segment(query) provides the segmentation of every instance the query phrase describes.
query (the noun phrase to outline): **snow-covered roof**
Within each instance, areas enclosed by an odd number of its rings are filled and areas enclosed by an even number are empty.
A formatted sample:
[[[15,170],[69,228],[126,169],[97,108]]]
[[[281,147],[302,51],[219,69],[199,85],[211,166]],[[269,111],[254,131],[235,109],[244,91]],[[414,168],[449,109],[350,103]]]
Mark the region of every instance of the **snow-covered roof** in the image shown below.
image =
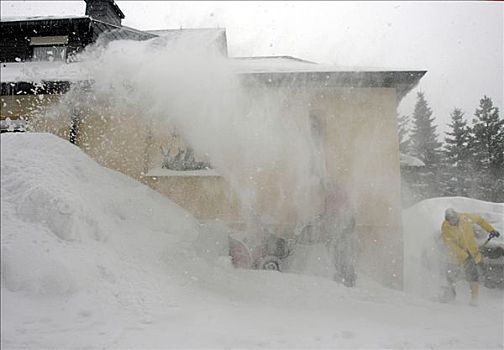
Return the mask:
[[[0,67],[0,80],[2,83],[7,82],[29,82],[52,81],[75,81],[86,80],[87,76],[80,63],[50,62],[16,62],[14,63],[2,63]]]
[[[322,66],[312,62],[288,56],[266,56],[264,57],[237,57],[233,58],[233,65],[238,71],[247,73],[278,72],[288,72],[311,71]]]
[[[184,29],[173,29],[151,30],[146,30],[145,32],[156,35],[161,36],[177,36],[208,35],[214,35],[214,36],[222,34],[226,32],[226,28],[188,28]]]
[[[289,56],[274,57],[231,58],[230,63],[236,73],[244,75],[246,79],[265,81],[269,84],[295,83],[294,84],[334,87],[393,87],[397,89],[399,100],[416,85],[426,71],[390,71],[361,69],[349,70],[336,66],[322,65]],[[2,63],[1,68],[1,82],[77,81],[92,80],[86,70],[82,68],[82,64],[77,62],[67,64],[62,62],[21,62],[17,63]],[[182,38],[189,34],[179,30],[176,35]],[[212,36],[208,36],[204,42],[212,43]],[[163,36],[153,40],[164,40],[167,36]],[[209,31],[206,35],[215,35],[216,32]],[[201,34],[194,30],[195,35]]]
[[[46,80],[55,80],[59,81],[64,80],[74,81],[83,79],[84,72],[80,63],[76,62],[67,64],[63,62],[18,62],[14,63],[2,63],[1,68],[1,76],[0,78],[2,82],[16,82],[23,81],[28,82]],[[313,70],[318,70],[314,68],[319,66],[314,63],[287,56],[279,57],[266,57],[236,58],[231,60],[232,64],[238,73],[246,73],[261,72],[265,66],[269,72],[278,72],[309,71],[308,66]],[[185,30],[173,32],[164,36],[175,36],[188,38],[192,35],[214,35],[218,32],[211,30],[201,32],[194,30],[190,30],[191,33],[186,33]],[[154,30],[148,33],[157,35]]]
[[[416,157],[402,153],[400,153],[400,165],[403,166],[417,167],[421,167],[425,166],[425,163],[423,161]]]
[[[271,73],[286,72],[299,73],[322,72],[380,72],[403,71],[415,71],[416,69],[401,69],[386,67],[345,66],[322,64],[290,56],[259,56],[257,57],[233,57],[233,64],[237,69],[239,71],[245,73]]]
[[[396,88],[398,100],[402,99],[419,81],[426,71],[420,70],[405,70],[363,67],[345,67],[330,65],[318,64],[288,56],[280,56],[278,57],[262,57],[234,58],[233,63],[236,73],[245,75],[253,85],[257,81],[262,81],[272,85],[300,85],[318,87],[381,87]]]
[[[1,17],[0,20],[2,22],[9,22],[30,21],[43,21],[52,20],[73,19],[79,19],[90,18],[89,16],[77,15],[66,15],[62,16],[13,16]]]

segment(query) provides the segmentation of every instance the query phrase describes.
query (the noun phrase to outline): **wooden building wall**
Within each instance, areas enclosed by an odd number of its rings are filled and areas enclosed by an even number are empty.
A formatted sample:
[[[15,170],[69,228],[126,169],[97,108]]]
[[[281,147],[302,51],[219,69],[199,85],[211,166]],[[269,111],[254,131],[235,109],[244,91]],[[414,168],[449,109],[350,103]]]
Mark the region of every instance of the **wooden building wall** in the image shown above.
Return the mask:
[[[68,36],[67,54],[71,54],[79,52],[87,45],[91,43],[92,25],[91,27],[89,18],[78,18],[70,19],[50,20],[44,20],[17,22],[0,22],[0,29],[2,33],[0,37],[0,62],[16,62],[16,59],[23,61],[31,61],[33,52],[30,43],[30,37],[57,36]]]

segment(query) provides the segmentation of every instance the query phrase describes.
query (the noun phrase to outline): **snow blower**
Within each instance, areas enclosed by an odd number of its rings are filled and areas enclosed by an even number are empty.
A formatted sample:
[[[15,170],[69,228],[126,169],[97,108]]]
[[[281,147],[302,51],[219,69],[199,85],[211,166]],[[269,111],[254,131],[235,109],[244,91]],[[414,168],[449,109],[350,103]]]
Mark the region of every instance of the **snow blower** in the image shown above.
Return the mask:
[[[290,238],[284,238],[275,233],[263,224],[259,222],[258,229],[246,232],[241,231],[229,235],[229,250],[233,265],[238,268],[259,269],[281,271],[283,261],[291,254],[298,243],[307,244],[315,244],[320,242],[326,238],[321,233],[321,218],[318,216],[306,224],[299,225],[294,229],[292,233],[287,235]]]

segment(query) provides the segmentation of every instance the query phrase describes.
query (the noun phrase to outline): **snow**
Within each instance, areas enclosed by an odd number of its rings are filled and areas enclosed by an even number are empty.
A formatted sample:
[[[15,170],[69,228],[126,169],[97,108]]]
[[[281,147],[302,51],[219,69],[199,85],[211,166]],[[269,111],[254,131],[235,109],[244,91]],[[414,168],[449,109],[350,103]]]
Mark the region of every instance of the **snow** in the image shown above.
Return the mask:
[[[72,19],[81,19],[90,18],[89,16],[77,15],[65,15],[63,16],[2,16],[1,19],[2,22],[8,22],[29,21],[38,21],[40,20],[44,21],[51,20]]]
[[[425,166],[425,163],[418,158],[407,154],[401,153],[400,154],[400,162],[401,166],[420,167]]]
[[[452,304],[442,304],[414,294],[385,288],[360,275],[356,288],[347,288],[326,278],[290,273],[233,269],[226,254],[228,229],[221,223],[199,224],[184,210],[166,198],[124,175],[101,167],[70,143],[49,134],[1,134],[1,195],[2,303],[1,344],[3,349],[16,348],[208,348],[358,348],[503,348],[503,291],[483,289],[480,307],[470,307],[463,298]],[[439,221],[438,208],[444,207],[444,202],[435,200],[435,206],[425,202],[405,214],[420,219],[429,213],[437,213],[426,221],[425,231],[432,230]],[[502,206],[489,203],[477,209],[497,214]],[[472,202],[452,198],[470,208]]]
[[[239,71],[256,72],[289,72],[301,70],[312,70],[321,66],[317,64],[287,56],[279,56],[277,57],[254,57],[234,58],[231,65],[235,66]]]
[[[8,117],[5,119],[0,120],[0,128],[2,132],[6,131],[8,132],[21,131],[25,131],[28,129],[28,125],[26,121],[21,119],[16,119],[12,120]]]
[[[242,74],[253,73],[323,73],[346,72],[350,73],[363,72],[383,72],[406,71],[420,71],[417,69],[401,69],[386,67],[347,66],[324,64],[320,64],[289,56],[266,56],[264,57],[237,57],[233,58],[231,64],[237,72]]]
[[[30,82],[53,81],[76,81],[89,79],[89,75],[80,63],[50,62],[15,62],[11,63],[1,63],[0,68],[0,76],[1,82]]]
[[[364,67],[345,67],[329,65],[322,65],[285,56],[286,57],[267,57],[229,58],[229,65],[233,71],[237,74],[272,73],[329,73],[344,72],[348,73],[367,72],[388,72],[397,71],[397,69]],[[79,62],[66,63],[62,62],[10,62],[6,63],[2,63],[0,67],[1,73],[0,78],[2,82],[39,82],[43,80],[48,81],[69,81],[92,80],[92,76],[86,66]],[[166,40],[185,41],[197,39],[200,40],[202,35],[196,31],[184,30],[190,32],[183,35],[176,35],[176,33],[170,35],[164,34],[160,34],[162,39]],[[204,33],[208,38],[203,41],[208,44],[214,40],[214,36],[217,31],[209,31]],[[155,30],[149,33],[156,34]]]
[[[0,78],[2,82],[39,82],[43,80],[50,81],[75,81],[91,79],[90,75],[85,66],[78,62],[69,63],[59,62],[11,62],[7,63],[2,63],[0,68],[1,72]],[[318,65],[286,58],[258,59],[253,59],[230,59],[230,66],[237,74],[259,73],[320,72],[334,72],[343,71],[339,67]],[[186,36],[174,37],[178,40],[186,40]],[[364,71],[364,69],[359,69],[356,71]]]
[[[146,30],[145,32],[159,36],[168,37],[172,39],[193,40],[195,36],[202,36],[201,40],[205,42],[210,42],[214,40],[221,35],[225,35],[225,28],[186,28],[182,29],[172,29],[150,30]]]

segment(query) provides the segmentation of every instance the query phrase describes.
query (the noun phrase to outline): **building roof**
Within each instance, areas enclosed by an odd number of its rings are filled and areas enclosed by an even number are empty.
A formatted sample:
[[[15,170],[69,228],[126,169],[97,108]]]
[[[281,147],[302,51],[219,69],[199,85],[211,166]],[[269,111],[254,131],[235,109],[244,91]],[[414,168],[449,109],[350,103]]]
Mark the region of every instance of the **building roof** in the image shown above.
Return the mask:
[[[243,75],[245,83],[253,83],[260,82],[267,85],[276,86],[281,85],[321,87],[388,87],[397,89],[398,99],[404,97],[410,90],[414,88],[426,71],[398,71],[368,70],[343,70],[336,66],[325,66],[289,57],[267,58],[229,59],[237,74]],[[2,63],[0,68],[2,84],[12,82],[72,81],[81,81],[90,80],[89,75],[79,62],[70,63],[54,62],[23,62],[19,63]]]
[[[0,70],[0,78],[2,83],[29,82],[38,83],[44,81],[68,81],[72,82],[77,81],[86,80],[86,74],[81,64],[77,63],[51,62],[22,62],[10,63],[12,62],[1,63]]]
[[[177,38],[183,36],[202,35],[207,36],[213,36],[215,37],[226,33],[226,28],[181,28],[179,29],[172,29],[150,30],[145,30],[145,32],[153,34],[159,36],[167,36]]]
[[[9,27],[16,26],[30,27],[44,25],[51,25],[55,23],[76,22],[82,22],[87,23],[95,29],[93,33],[95,41],[99,35],[103,34],[114,40],[126,39],[135,40],[144,40],[156,37],[156,35],[125,26],[120,26],[98,20],[88,16],[76,16],[68,15],[66,16],[52,16],[6,17],[2,17],[0,21],[0,25]]]
[[[258,56],[256,57],[234,57],[233,60],[234,60],[233,64],[237,70],[246,73],[257,73],[280,72],[291,72],[308,71],[314,69],[314,66],[319,66],[314,62],[309,61],[289,56]]]
[[[401,69],[386,67],[345,66],[322,64],[290,56],[253,56],[251,57],[232,57],[236,62],[234,65],[240,70],[246,73],[262,73],[285,72],[318,72],[351,71],[355,72],[359,71],[374,72],[383,71],[410,71],[416,69]]]
[[[0,19],[0,22],[22,22],[43,21],[69,19],[81,19],[90,18],[89,16],[81,15],[66,15],[64,16],[13,16],[3,17],[3,15]]]
[[[271,85],[299,85],[319,87],[396,87],[398,95],[398,99],[402,99],[407,93],[417,85],[420,79],[426,72],[425,70],[398,70],[383,68],[355,67],[343,67],[331,65],[323,65],[289,56],[268,56],[266,57],[238,57],[233,59],[233,64],[237,73],[246,75],[250,82],[261,81]]]
[[[94,27],[98,29],[98,35],[105,35],[114,40],[145,40],[157,37],[155,35],[150,33],[126,26],[118,26],[98,20],[91,18],[90,19]]]
[[[236,73],[246,76],[245,83],[259,81],[265,84],[276,85],[297,85],[321,87],[393,87],[397,89],[399,99],[406,95],[418,82],[427,71],[421,70],[401,70],[381,68],[357,67],[345,67],[321,64],[289,56],[267,56],[265,57],[236,57],[231,60],[231,64]],[[171,40],[192,41],[217,44],[223,53],[227,54],[226,28],[197,28],[156,30],[142,31],[124,26],[117,26],[93,19],[88,16],[67,16],[63,17],[45,16],[36,17],[20,17],[1,19],[8,25],[13,22],[22,22],[26,25],[35,24],[37,20],[56,21],[71,20],[88,21],[96,28],[95,35],[105,35],[113,40],[126,39],[143,40],[153,38],[157,40]],[[44,62],[27,62],[23,63],[3,63],[1,69],[1,78],[2,84],[10,82],[69,81],[85,80],[89,78],[78,63],[67,64]]]

